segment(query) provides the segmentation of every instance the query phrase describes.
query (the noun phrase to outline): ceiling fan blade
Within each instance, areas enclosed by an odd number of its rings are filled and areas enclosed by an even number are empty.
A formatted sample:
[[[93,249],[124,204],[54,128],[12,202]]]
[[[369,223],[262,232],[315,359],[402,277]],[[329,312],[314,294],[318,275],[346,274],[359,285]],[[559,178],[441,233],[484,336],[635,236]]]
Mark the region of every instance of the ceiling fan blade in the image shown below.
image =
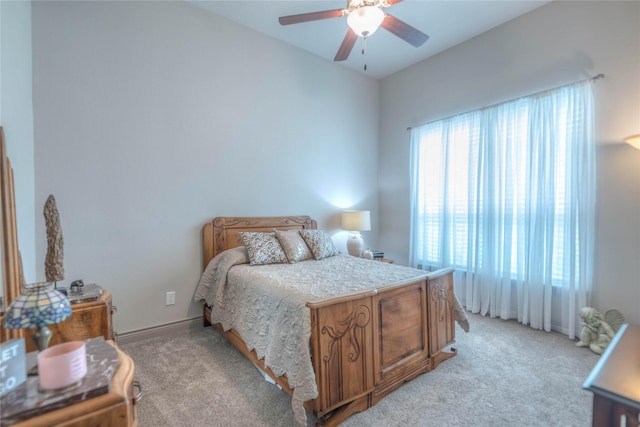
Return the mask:
[[[425,43],[430,37],[406,23],[388,14],[387,13],[381,25],[384,29],[390,32],[414,46],[418,47]]]
[[[344,9],[336,9],[332,10],[321,11],[280,17],[279,18],[279,23],[282,25],[287,25],[306,22],[325,19],[334,18],[340,17],[344,15]]]
[[[337,53],[333,61],[343,61],[347,59],[358,37],[355,33],[349,28]]]

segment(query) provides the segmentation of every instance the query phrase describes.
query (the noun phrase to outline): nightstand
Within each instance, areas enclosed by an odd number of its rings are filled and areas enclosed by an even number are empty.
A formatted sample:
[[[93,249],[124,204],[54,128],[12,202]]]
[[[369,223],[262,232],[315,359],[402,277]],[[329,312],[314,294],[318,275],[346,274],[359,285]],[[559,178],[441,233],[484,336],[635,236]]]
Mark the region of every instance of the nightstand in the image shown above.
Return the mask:
[[[621,426],[638,426],[640,418],[640,368],[638,362],[638,348],[640,348],[640,325],[623,324],[593,369],[591,373],[583,385],[583,388],[593,393],[592,422],[592,427]]]
[[[103,290],[102,294],[94,300],[74,303],[71,303],[72,313],[70,317],[61,323],[48,325],[49,330],[53,333],[49,345],[50,347],[57,344],[70,341],[85,340],[96,337],[102,337],[106,340],[113,340],[112,319],[112,314],[116,311],[112,304],[112,297],[109,291]],[[32,338],[35,329],[25,329],[25,338],[26,352],[38,350]]]
[[[394,263],[394,260],[385,258],[380,258],[376,259],[373,260],[377,261],[391,264]]]
[[[39,392],[37,376],[28,377],[26,382],[2,398],[1,426],[30,427],[47,427],[57,425],[68,427],[101,426],[137,426],[135,403],[141,398],[140,386],[133,381],[135,367],[131,358],[117,348],[112,341],[105,341],[100,337],[86,340],[88,365],[86,375],[78,384],[59,391]],[[36,352],[32,352],[27,355],[28,367],[35,363]],[[134,395],[134,387],[138,388],[137,395]]]

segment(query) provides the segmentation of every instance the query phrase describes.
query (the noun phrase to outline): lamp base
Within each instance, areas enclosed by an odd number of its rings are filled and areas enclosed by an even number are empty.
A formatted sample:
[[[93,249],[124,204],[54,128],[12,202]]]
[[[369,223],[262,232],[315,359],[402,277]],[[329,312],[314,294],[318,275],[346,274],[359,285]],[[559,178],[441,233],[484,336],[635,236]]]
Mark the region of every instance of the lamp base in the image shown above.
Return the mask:
[[[43,326],[38,329],[36,333],[34,333],[32,337],[38,349],[38,351],[42,351],[48,347],[52,334],[50,330],[45,326]]]
[[[364,244],[362,236],[359,232],[355,231],[348,236],[347,242],[347,248],[349,255],[359,257],[362,255]]]

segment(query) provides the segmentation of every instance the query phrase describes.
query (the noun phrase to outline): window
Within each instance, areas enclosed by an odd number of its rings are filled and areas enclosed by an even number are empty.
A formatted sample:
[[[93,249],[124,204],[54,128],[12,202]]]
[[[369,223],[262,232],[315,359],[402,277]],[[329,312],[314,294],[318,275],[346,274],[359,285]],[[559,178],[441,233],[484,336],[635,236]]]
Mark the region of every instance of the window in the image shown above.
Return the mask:
[[[507,290],[499,286],[520,286],[522,292],[553,286],[586,289],[590,286],[595,173],[592,128],[592,104],[590,83],[583,82],[431,123],[412,130],[412,211],[411,260],[414,266],[426,269],[449,267],[467,271],[467,286],[483,288],[485,292],[469,291],[468,296],[488,313],[492,306],[504,306],[506,302],[493,301],[485,295],[501,295]]]

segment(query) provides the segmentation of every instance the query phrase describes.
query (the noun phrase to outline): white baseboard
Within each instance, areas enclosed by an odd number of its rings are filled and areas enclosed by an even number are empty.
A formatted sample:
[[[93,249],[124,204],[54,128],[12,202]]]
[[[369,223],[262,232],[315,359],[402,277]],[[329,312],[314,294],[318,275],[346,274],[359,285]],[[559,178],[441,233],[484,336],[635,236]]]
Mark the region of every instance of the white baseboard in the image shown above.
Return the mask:
[[[197,327],[203,327],[203,319],[201,315],[200,317],[193,318],[155,326],[138,330],[126,332],[117,335],[116,343],[120,345],[127,344],[176,332],[187,331],[192,328]]]

